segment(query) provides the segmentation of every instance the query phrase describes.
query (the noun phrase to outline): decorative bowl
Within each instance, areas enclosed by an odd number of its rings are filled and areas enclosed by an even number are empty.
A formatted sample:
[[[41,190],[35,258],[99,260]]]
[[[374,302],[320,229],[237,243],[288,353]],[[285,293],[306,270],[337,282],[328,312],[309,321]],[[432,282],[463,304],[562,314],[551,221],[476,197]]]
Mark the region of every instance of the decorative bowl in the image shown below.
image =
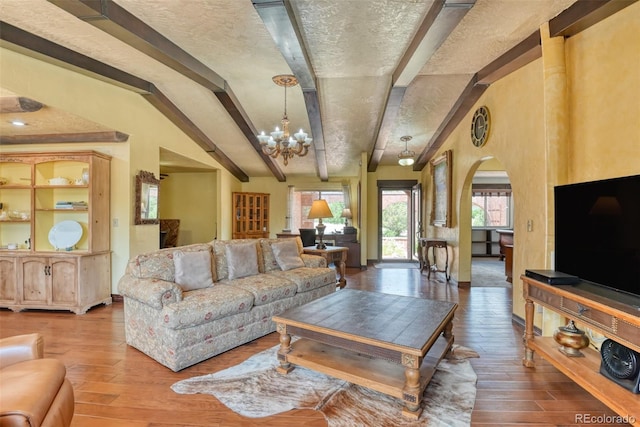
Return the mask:
[[[48,180],[49,184],[52,185],[67,185],[69,184],[69,180],[67,178],[59,177],[55,177],[57,178],[52,178]]]
[[[5,185],[9,182],[8,178],[2,177],[0,177],[0,187],[1,185]]]
[[[585,332],[576,328],[573,320],[571,320],[566,326],[560,327],[556,330],[553,337],[558,344],[560,344],[559,350],[567,356],[572,357],[582,357],[585,355],[579,350],[586,348],[589,344],[589,339],[585,334]]]

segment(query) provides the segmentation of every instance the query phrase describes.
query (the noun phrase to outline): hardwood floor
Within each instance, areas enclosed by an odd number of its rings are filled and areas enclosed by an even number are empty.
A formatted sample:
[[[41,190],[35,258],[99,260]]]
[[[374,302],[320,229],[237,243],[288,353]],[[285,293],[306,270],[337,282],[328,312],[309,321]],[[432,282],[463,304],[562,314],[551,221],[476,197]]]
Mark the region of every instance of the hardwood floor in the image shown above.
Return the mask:
[[[209,395],[178,395],[169,388],[176,381],[221,370],[239,363],[251,355],[278,344],[278,336],[274,333],[176,373],[125,344],[122,302],[108,306],[99,306],[80,316],[67,312],[29,311],[14,313],[4,309],[0,310],[0,337],[39,331],[45,338],[45,356],[64,361],[75,392],[76,406],[72,425],[76,427],[91,426],[101,427],[120,426],[327,426],[321,413],[310,410],[296,410],[268,418],[250,419],[237,416]],[[476,426],[521,425],[535,426],[578,425],[580,418],[615,414],[550,365],[538,358],[536,369],[526,369],[520,364],[523,353],[521,328],[513,325],[511,317],[511,288],[475,287],[461,289],[444,283],[439,275],[429,281],[415,269],[379,269],[372,267],[366,270],[347,269],[347,288],[452,301],[459,303],[454,323],[455,342],[476,350],[481,356],[471,361],[478,376],[476,401],[472,416],[472,424]]]

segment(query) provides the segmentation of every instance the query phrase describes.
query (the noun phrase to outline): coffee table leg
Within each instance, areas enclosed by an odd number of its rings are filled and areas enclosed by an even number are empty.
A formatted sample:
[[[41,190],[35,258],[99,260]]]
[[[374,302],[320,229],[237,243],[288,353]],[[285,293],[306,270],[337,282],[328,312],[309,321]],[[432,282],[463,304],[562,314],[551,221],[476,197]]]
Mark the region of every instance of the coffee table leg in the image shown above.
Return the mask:
[[[403,396],[404,406],[402,410],[402,415],[413,420],[417,420],[422,412],[421,406],[422,396],[420,385],[420,372],[419,368],[422,360],[414,355],[404,354],[402,356],[402,364],[405,368],[405,382],[403,392]]]
[[[287,332],[285,324],[277,323],[277,330],[280,335],[280,347],[278,351],[277,356],[280,366],[276,368],[279,373],[286,374],[293,370],[295,368],[287,360],[287,355],[291,350],[291,336]]]

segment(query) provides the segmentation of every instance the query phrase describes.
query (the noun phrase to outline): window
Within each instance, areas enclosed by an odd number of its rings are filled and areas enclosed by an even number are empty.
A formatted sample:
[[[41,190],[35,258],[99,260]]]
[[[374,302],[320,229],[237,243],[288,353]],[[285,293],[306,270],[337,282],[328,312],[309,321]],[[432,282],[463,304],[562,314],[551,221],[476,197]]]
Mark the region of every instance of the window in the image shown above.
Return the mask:
[[[479,227],[483,228],[490,227],[501,227],[510,228],[511,224],[511,193],[510,189],[495,190],[483,189],[477,189],[474,185],[472,196],[472,227]]]
[[[321,198],[326,200],[334,217],[322,219],[326,227],[325,234],[333,233],[344,228],[344,224],[345,220],[341,216],[344,205],[344,195],[342,191],[336,190],[330,191],[294,191],[292,207],[292,232],[296,232],[301,228],[313,228],[318,224],[318,220],[308,219],[308,215],[313,201]]]

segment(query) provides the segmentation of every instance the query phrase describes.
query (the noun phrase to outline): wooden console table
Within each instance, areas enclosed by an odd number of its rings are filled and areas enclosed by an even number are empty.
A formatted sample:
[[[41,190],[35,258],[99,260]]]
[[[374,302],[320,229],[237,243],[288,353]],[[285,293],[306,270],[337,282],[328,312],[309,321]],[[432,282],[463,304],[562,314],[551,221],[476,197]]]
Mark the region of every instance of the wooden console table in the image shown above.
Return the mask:
[[[525,356],[522,363],[527,367],[535,367],[533,356],[535,352],[622,417],[627,417],[635,426],[640,426],[640,395],[631,392],[603,376],[599,371],[601,358],[599,352],[589,348],[583,349],[584,357],[568,357],[558,350],[559,346],[552,337],[534,337],[534,303],[543,306],[583,325],[631,349],[640,352],[640,310],[631,306],[590,292],[583,281],[580,285],[558,285],[552,286],[523,275],[521,279],[523,283],[523,294],[525,301]]]
[[[344,288],[346,285],[345,271],[346,273],[346,263],[348,252],[348,247],[331,246],[327,246],[326,249],[318,249],[314,246],[310,246],[302,248],[305,254],[322,256],[327,261],[327,265],[329,265],[333,262],[339,274],[339,281],[338,281],[340,289]]]
[[[432,271],[435,273],[438,272],[443,272],[447,281],[450,281],[450,275],[448,269],[449,265],[447,240],[426,238],[419,238],[419,243],[421,248],[420,259],[420,272],[427,268],[429,278]],[[445,262],[444,269],[438,269],[436,258],[436,248],[445,248]],[[433,265],[430,264],[428,254],[429,248],[432,248]]]

